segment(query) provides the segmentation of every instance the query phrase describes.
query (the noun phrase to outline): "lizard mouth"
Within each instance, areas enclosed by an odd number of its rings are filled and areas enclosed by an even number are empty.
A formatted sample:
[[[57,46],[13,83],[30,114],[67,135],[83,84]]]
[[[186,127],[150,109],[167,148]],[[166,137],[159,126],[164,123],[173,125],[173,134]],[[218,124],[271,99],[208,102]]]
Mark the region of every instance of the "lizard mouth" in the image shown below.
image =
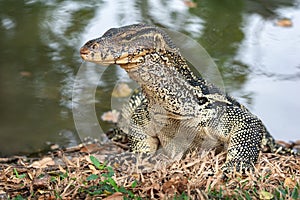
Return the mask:
[[[128,53],[124,53],[118,57],[116,58],[115,58],[112,56],[105,56],[105,59],[101,58],[104,57],[100,55],[100,52],[92,52],[94,51],[90,49],[84,46],[85,47],[80,48],[80,55],[82,59],[86,61],[91,62],[102,65],[107,66],[111,64],[115,64],[119,65],[126,70],[127,69],[131,69],[138,65],[137,64],[141,62],[141,59],[140,59],[142,55],[129,55]]]

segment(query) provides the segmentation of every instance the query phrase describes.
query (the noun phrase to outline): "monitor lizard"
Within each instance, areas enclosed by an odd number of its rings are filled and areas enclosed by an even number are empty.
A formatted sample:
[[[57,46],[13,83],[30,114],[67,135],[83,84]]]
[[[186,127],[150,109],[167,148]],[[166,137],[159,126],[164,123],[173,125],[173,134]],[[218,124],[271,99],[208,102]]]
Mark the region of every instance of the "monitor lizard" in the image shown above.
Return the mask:
[[[277,144],[260,119],[232,97],[202,78],[195,76],[187,64],[186,60],[182,57],[179,50],[164,31],[154,26],[145,24],[134,24],[117,28],[109,29],[102,37],[88,41],[79,51],[83,60],[106,66],[113,64],[117,64],[127,72],[130,78],[137,82],[141,89],[133,94],[127,106],[123,109],[119,125],[120,129],[129,137],[131,151],[141,153],[154,153],[159,150],[171,158],[180,158],[190,151],[215,148],[219,151],[227,151],[226,161],[221,168],[225,172],[230,172],[236,170],[253,170],[262,148],[272,152],[291,153],[295,152]]]

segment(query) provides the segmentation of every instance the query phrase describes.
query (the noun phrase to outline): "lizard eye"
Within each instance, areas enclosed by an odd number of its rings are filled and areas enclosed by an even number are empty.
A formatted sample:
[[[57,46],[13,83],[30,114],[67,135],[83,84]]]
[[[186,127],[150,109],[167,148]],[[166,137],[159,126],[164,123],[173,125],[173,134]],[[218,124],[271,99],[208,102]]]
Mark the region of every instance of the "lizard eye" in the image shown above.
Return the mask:
[[[94,50],[98,50],[99,48],[99,44],[97,43],[95,43],[90,47]]]
[[[126,40],[131,40],[132,38],[132,34],[128,34],[123,38]]]

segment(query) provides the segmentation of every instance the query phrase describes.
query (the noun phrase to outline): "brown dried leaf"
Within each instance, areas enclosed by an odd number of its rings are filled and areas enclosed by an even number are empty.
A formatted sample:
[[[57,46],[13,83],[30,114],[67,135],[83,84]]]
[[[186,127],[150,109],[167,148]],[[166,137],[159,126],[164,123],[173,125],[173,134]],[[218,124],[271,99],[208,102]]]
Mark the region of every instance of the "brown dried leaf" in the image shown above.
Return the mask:
[[[118,122],[118,117],[119,119],[120,112],[119,112],[115,110],[111,110],[113,111],[109,111],[104,113],[103,114],[101,117],[102,120],[105,121],[116,123]]]
[[[98,151],[102,149],[98,144],[87,144],[83,146],[80,150],[80,152],[85,153],[92,153]]]
[[[182,176],[182,174],[178,174],[173,177],[168,181],[163,184],[162,189],[164,192],[172,194],[176,191],[179,191],[177,192],[181,193],[187,189],[188,180],[187,178]]]
[[[121,192],[117,192],[103,199],[104,200],[123,200],[123,194]]]
[[[58,167],[59,169],[62,173],[66,173],[67,172],[60,164]]]
[[[140,175],[141,174],[136,173],[132,173],[131,176],[135,179],[139,179]]]
[[[21,71],[20,74],[22,77],[28,77],[32,76],[32,73],[27,71]]]
[[[290,188],[295,188],[296,184],[297,184],[296,181],[288,177],[286,179],[285,177],[284,186]]]
[[[300,145],[300,140],[296,140],[294,143],[297,145]]]
[[[94,165],[88,165],[89,168],[92,172],[92,174],[98,174],[98,170],[96,169]]]
[[[284,19],[279,19],[276,23],[277,26],[284,27],[291,27],[293,24],[291,20],[287,18],[282,18]]]
[[[48,188],[49,186],[50,180],[50,176],[47,174],[43,174],[43,176],[38,176],[34,178],[32,183],[34,188]]]
[[[62,158],[65,164],[71,166],[77,166],[71,161],[70,160],[67,156],[63,155],[62,157],[64,158]]]
[[[160,189],[160,185],[157,183],[153,183],[152,186],[153,189],[158,190]]]
[[[288,148],[291,148],[293,146],[289,143],[281,140],[276,140],[276,144],[277,143]]]
[[[151,184],[152,185],[146,187],[142,187],[142,189],[143,191],[148,193],[149,191],[155,189],[155,190],[159,190],[160,186],[158,183],[155,183]]]
[[[179,186],[177,188],[180,193],[181,193],[187,189],[188,179],[186,178],[182,179],[184,180],[179,181],[177,185]]]
[[[7,199],[2,197],[4,197],[8,196],[7,195],[5,191],[1,189],[0,192],[0,198],[3,199],[1,198],[5,199]]]
[[[112,96],[115,97],[127,97],[131,94],[132,90],[126,83],[121,83],[117,85],[114,89],[112,93]]]
[[[32,173],[30,171],[28,172],[27,173],[30,180],[33,180],[34,177]]]
[[[56,150],[60,148],[60,146],[58,144],[54,144],[50,146],[51,151],[52,150]]]
[[[297,150],[299,153],[300,151],[300,145],[295,145],[293,148]]]
[[[162,187],[162,190],[166,193],[170,192],[170,190],[174,190],[173,184],[174,186],[174,181],[172,180],[169,181],[165,182]]]
[[[51,200],[56,200],[57,198],[57,197],[53,195],[47,196],[45,197],[42,192],[44,191],[38,191],[43,195],[39,197],[38,200],[46,200],[44,199]]]
[[[55,163],[53,159],[49,157],[46,157],[38,161],[34,161],[30,166],[30,167],[37,168],[44,168],[50,165],[55,165]]]
[[[184,0],[184,4],[188,7],[190,8],[194,8],[197,7],[197,3],[194,2],[190,0]]]

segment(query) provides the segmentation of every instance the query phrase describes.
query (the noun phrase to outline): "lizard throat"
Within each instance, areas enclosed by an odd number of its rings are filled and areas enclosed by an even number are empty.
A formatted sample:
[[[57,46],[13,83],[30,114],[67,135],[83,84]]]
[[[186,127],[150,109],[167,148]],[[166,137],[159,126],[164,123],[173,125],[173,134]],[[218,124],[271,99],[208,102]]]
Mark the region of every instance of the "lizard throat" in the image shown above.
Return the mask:
[[[174,116],[192,116],[196,114],[194,110],[199,110],[197,100],[193,86],[189,82],[184,75],[179,72],[175,65],[171,64],[172,63],[160,62],[146,59],[145,63],[133,66],[132,65],[126,66],[121,66],[126,70],[129,75],[131,79],[135,80],[140,86],[152,105],[158,105],[162,107],[166,111]]]

